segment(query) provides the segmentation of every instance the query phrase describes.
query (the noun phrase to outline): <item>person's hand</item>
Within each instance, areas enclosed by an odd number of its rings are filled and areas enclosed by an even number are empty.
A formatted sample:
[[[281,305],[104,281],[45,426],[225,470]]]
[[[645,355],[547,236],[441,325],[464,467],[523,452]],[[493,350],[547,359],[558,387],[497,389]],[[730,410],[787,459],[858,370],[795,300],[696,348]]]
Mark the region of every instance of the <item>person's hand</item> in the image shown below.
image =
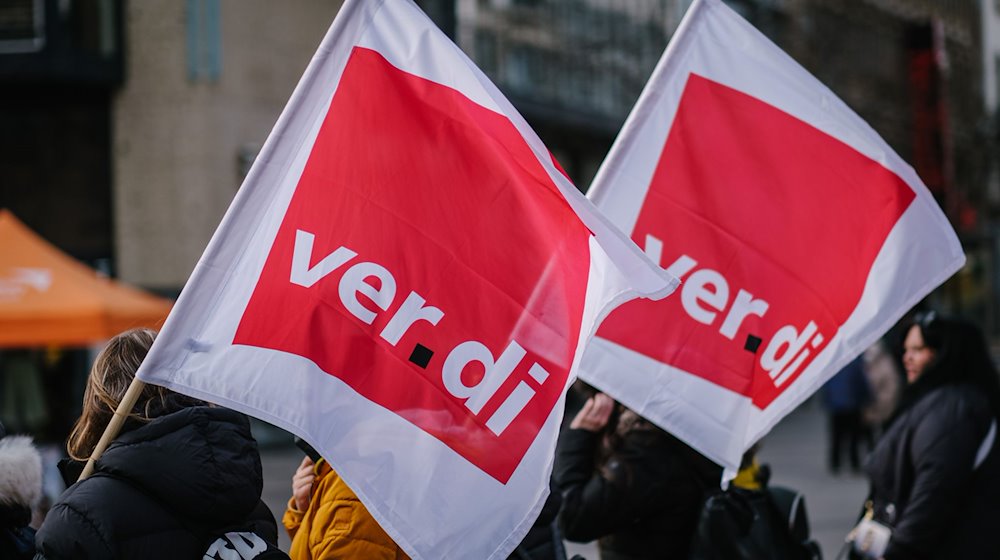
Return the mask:
[[[598,393],[593,397],[588,399],[571,423],[569,428],[587,430],[593,432],[599,432],[604,428],[608,421],[615,405],[615,401],[607,395],[602,393]]]
[[[312,487],[315,477],[313,468],[314,462],[308,456],[303,459],[292,478],[292,489],[294,504],[297,511],[306,511],[310,500]]]

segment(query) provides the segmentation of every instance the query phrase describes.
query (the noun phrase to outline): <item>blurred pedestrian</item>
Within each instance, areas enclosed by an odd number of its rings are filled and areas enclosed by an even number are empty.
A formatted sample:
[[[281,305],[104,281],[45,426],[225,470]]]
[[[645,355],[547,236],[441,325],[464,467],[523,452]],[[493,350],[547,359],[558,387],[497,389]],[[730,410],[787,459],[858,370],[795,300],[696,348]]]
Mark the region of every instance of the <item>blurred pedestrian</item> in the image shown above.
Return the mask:
[[[579,542],[598,540],[602,559],[686,559],[706,489],[719,487],[721,468],[636,413],[618,404],[605,394],[597,393],[589,398],[560,437],[555,465],[555,480],[563,498],[563,507],[559,515],[559,525],[568,540]]]
[[[864,369],[872,395],[871,402],[863,409],[862,414],[863,421],[874,438],[878,439],[883,432],[883,426],[893,413],[899,401],[902,385],[902,375],[895,357],[886,347],[884,341],[880,340],[867,349],[864,353]]]
[[[52,507],[37,534],[38,559],[190,559],[288,558],[269,543],[277,541],[277,526],[273,517],[260,498],[263,483],[260,458],[246,416],[227,409],[213,406],[158,386],[145,385],[123,428],[98,461],[91,476],[70,486]],[[74,479],[94,449],[154,339],[154,331],[136,328],[113,337],[96,359],[87,382],[82,412],[66,444],[72,462],[64,465],[67,478]]]
[[[4,426],[0,423],[0,558],[7,560],[31,559],[34,555],[35,549],[34,543],[35,531],[30,525],[33,511],[39,503],[42,493],[42,467],[41,458],[28,436],[7,435]]]
[[[1000,453],[995,443],[1000,407],[1000,381],[980,329],[966,321],[941,317],[933,313],[920,315],[908,329],[904,344],[904,366],[908,380],[899,408],[888,425],[866,468],[871,484],[870,521],[881,525],[877,532],[892,531],[885,551],[869,550],[869,556],[890,559],[1000,558],[1000,541],[994,532],[1000,525]]]
[[[829,423],[829,436],[828,465],[831,472],[837,474],[841,468],[843,450],[846,446],[852,472],[861,473],[860,445],[866,442],[869,452],[872,446],[872,436],[862,418],[862,410],[871,402],[871,391],[864,369],[863,358],[859,355],[830,379],[821,390],[823,402],[828,411]]]

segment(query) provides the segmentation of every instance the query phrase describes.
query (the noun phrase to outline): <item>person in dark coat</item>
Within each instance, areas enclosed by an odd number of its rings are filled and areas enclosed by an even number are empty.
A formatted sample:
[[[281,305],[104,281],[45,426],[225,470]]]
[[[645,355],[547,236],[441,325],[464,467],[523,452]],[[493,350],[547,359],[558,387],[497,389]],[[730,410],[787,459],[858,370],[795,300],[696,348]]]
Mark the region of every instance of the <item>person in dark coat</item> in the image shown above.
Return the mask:
[[[123,430],[100,457],[91,476],[70,486],[52,507],[36,536],[37,559],[127,559],[240,558],[244,560],[287,557],[272,545],[277,542],[277,526],[272,514],[260,499],[263,484],[260,458],[246,416],[227,409],[214,407],[160,387],[146,385]],[[82,415],[71,434],[66,448],[78,468],[90,455],[154,339],[153,331],[138,329],[116,335],[98,357],[88,379]]]
[[[637,559],[686,559],[706,489],[718,487],[722,469],[635,413],[618,405],[607,395],[597,393],[585,403],[570,425],[560,436],[555,463],[555,482],[563,497],[563,503],[558,524],[567,540],[579,542],[598,540],[602,560]]]
[[[891,537],[883,556],[887,560],[913,559],[1000,558],[1000,541],[995,533],[1000,524],[1000,453],[996,444],[997,421],[1000,416],[1000,383],[981,331],[969,322],[939,317],[933,313],[919,317],[906,333],[903,361],[908,381],[900,406],[874,451],[866,468],[871,484],[871,498],[874,520],[892,528]]]
[[[839,473],[842,461],[842,452],[846,448],[852,471],[859,474],[861,468],[861,460],[860,447],[862,443],[868,444],[866,451],[870,451],[873,445],[872,436],[863,420],[862,411],[872,400],[872,394],[865,371],[862,357],[858,356],[829,380],[822,388],[821,395],[829,416],[829,441],[828,464],[832,473]]]
[[[34,553],[34,541],[35,531],[30,525],[34,509],[38,506],[42,495],[42,464],[40,455],[28,436],[7,435],[4,426],[0,423],[0,559],[9,560],[31,559]]]

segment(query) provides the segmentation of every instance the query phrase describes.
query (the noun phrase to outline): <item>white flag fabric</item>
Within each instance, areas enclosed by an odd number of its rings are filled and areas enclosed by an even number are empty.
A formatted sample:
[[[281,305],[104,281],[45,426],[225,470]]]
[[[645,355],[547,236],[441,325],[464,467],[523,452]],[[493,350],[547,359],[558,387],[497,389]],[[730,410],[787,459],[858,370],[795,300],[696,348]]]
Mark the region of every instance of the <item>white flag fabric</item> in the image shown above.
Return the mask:
[[[962,266],[965,258],[954,231],[917,175],[872,129],[828,89],[719,0],[695,0],[670,43],[597,176],[588,196],[652,258],[683,281],[677,296],[658,302],[633,301],[615,310],[602,325],[584,357],[579,375],[733,472],[744,452],[842,367],[888,330],[908,309]]]
[[[409,0],[346,1],[290,100],[137,375],[140,379],[258,416],[305,438],[330,462],[391,537],[413,558],[505,558],[530,528],[545,499],[565,391],[597,322],[615,305],[638,294],[662,298],[678,284],[596,210],[558,170],[548,151],[499,91]]]

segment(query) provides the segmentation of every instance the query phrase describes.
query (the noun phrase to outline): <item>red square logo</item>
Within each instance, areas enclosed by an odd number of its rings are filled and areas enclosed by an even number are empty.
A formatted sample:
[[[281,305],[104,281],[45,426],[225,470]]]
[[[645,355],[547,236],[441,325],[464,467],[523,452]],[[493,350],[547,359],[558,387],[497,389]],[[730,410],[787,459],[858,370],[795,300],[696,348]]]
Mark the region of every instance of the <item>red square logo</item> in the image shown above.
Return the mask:
[[[502,483],[509,479],[559,398],[566,381],[579,336],[589,267],[588,232],[564,199],[508,118],[479,106],[455,90],[398,70],[375,51],[358,47],[352,53],[233,342],[292,353],[309,359],[324,373],[338,377],[365,398],[409,420]]]
[[[599,330],[599,336],[749,397],[761,410],[771,403],[826,345],[857,306],[873,263],[892,227],[916,196],[898,176],[851,147],[780,110],[743,93],[691,73],[634,230],[633,241],[661,253],[661,264],[684,281],[677,293],[662,302],[632,301],[613,312]]]

